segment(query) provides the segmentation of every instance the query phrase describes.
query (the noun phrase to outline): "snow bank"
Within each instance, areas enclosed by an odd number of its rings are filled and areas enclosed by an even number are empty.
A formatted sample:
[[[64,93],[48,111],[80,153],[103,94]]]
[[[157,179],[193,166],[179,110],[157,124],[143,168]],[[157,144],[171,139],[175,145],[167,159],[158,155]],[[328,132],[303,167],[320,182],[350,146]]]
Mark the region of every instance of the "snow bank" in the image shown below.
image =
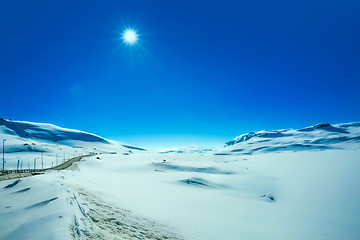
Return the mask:
[[[30,239],[56,239],[67,240],[71,235],[70,228],[72,221],[72,209],[68,208],[67,204],[68,198],[68,194],[66,189],[55,183],[47,183],[47,176],[27,178],[19,180],[10,180],[0,182],[0,192],[1,196],[0,201],[0,222],[1,228],[0,235],[0,239],[11,239],[15,240]]]

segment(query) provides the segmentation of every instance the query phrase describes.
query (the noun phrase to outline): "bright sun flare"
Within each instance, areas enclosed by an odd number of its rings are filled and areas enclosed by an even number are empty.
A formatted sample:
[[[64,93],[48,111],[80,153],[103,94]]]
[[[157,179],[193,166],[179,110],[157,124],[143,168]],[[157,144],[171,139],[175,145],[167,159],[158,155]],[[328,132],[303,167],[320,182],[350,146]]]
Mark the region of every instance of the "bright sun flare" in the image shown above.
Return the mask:
[[[138,40],[138,35],[136,31],[134,29],[128,28],[129,29],[125,29],[122,34],[122,38],[124,43],[130,45],[134,45]]]

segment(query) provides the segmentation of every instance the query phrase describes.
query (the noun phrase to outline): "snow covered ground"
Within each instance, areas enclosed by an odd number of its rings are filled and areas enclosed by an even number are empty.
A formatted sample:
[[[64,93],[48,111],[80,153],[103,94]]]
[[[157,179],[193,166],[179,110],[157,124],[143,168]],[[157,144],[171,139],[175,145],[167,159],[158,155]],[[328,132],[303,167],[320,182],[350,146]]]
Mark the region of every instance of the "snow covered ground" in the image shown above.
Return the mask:
[[[70,149],[76,148],[87,154],[95,148],[103,154],[84,158],[72,170],[52,171],[40,176],[0,182],[0,226],[4,226],[0,232],[0,239],[355,239],[360,239],[359,225],[360,221],[360,148],[360,123],[350,124],[318,125],[298,130],[264,131],[243,135],[227,143],[224,148],[207,150],[194,148],[159,152],[147,150],[106,140],[110,143],[78,141],[68,137],[65,144]],[[53,154],[65,146],[52,139],[31,138],[31,142],[36,141],[49,144],[44,154]],[[23,143],[23,138],[7,134],[7,141]],[[30,159],[40,153],[35,151],[23,151]],[[7,127],[2,127],[1,140]]]

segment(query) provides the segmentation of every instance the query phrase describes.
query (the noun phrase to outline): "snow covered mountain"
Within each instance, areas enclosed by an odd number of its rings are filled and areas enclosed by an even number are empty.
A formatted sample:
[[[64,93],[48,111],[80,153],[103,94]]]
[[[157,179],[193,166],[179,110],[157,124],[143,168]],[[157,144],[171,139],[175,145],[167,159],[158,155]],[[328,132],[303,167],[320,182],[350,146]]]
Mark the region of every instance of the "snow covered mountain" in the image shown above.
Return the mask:
[[[229,154],[248,155],[261,152],[301,151],[306,150],[320,150],[340,148],[349,143],[360,142],[360,123],[355,122],[353,123],[333,124],[325,123],[319,124],[301,129],[296,130],[294,129],[289,129],[252,132],[241,135],[230,141],[225,143],[225,147],[223,149],[219,149],[215,154],[224,155]]]
[[[121,143],[103,138],[94,134],[89,133],[77,130],[62,128],[51,124],[43,123],[37,123],[22,121],[16,121],[0,118],[0,140],[5,139],[6,167],[8,169],[14,169],[19,159],[23,161],[25,165],[23,167],[34,164],[34,153],[38,153],[35,158],[41,159],[43,163],[44,168],[56,165],[72,157],[90,154],[104,154],[111,153],[126,154],[131,154],[138,151],[146,151],[146,149]]]
[[[191,146],[190,146],[178,148],[168,149],[164,151],[159,152],[164,154],[171,153],[181,153],[179,154],[188,153],[198,153],[203,154],[209,152],[211,152],[215,150],[214,148],[210,148],[195,145]]]
[[[36,123],[21,121],[14,121],[1,118],[0,121],[0,128],[3,134],[14,135],[23,138],[31,139],[44,140],[52,142],[61,142],[65,140],[72,140],[88,142],[92,142],[109,143],[106,139],[92,134],[76,130],[62,128],[51,124],[40,123]]]

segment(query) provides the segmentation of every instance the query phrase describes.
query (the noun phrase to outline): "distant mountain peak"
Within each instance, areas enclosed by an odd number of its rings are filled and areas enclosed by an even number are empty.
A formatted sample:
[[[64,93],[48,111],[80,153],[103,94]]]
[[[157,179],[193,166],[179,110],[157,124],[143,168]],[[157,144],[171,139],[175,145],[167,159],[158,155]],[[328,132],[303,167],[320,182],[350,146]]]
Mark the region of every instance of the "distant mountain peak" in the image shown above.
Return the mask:
[[[282,132],[273,130],[269,131],[263,130],[262,131],[254,132],[250,132],[246,134],[241,135],[237,137],[233,140],[225,143],[225,146],[235,145],[234,144],[247,141],[255,137],[264,138],[272,138],[283,137],[284,135]]]
[[[335,132],[344,133],[348,133],[348,132],[345,128],[347,127],[342,127],[341,124],[337,127],[334,126],[328,123],[321,123],[312,126],[297,130],[300,131],[307,132],[317,130],[325,130]]]
[[[360,123],[353,122],[353,123],[332,124],[324,123],[316,124],[312,126],[296,130],[292,129],[276,130],[252,132],[238,136],[232,140],[225,143],[226,148],[217,153],[218,155],[239,154],[251,154],[257,152],[285,151],[314,150],[318,150],[331,149],[340,147],[339,145],[335,146],[334,144],[347,143],[356,143],[360,142]]]

